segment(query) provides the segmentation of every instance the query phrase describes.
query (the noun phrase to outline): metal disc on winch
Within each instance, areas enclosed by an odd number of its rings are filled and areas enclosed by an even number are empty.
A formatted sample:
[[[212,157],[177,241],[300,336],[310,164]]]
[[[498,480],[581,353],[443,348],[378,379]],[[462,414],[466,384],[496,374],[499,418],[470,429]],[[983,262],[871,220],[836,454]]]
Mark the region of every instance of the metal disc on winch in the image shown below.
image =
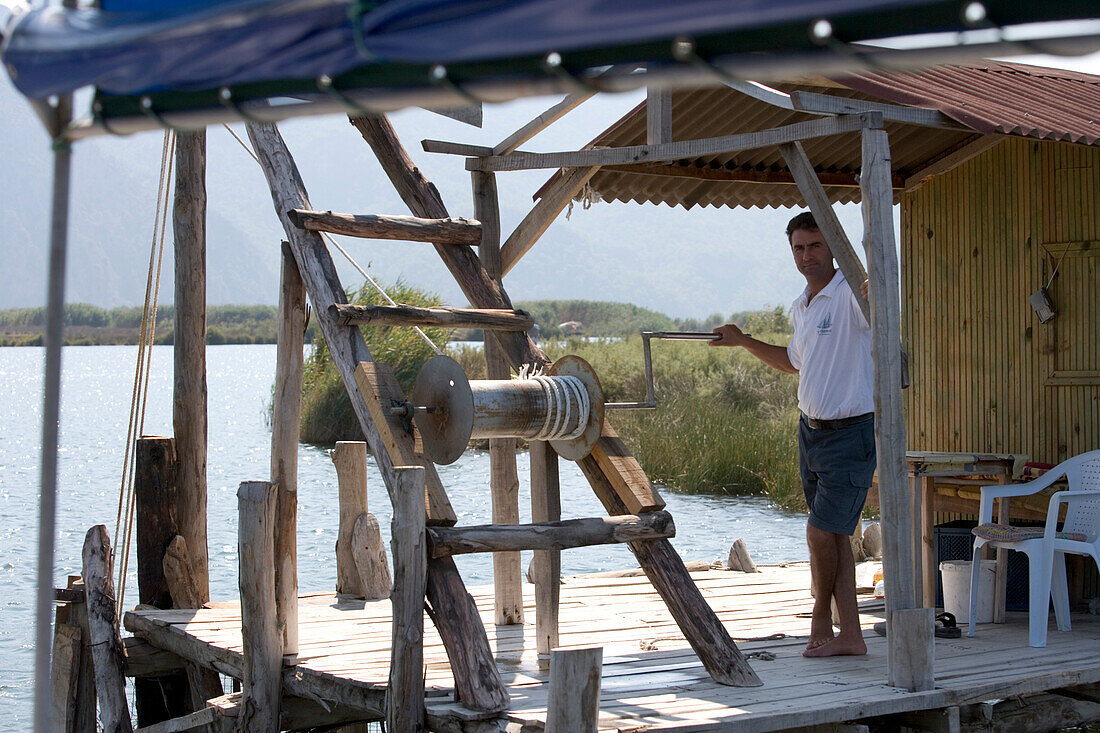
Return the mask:
[[[419,372],[411,396],[414,406],[429,409],[415,412],[414,421],[420,433],[426,455],[435,463],[444,465],[454,463],[466,449],[473,427],[473,397],[469,382],[460,365],[450,357],[439,355],[429,360]]]
[[[550,441],[551,445],[558,454],[567,459],[576,461],[586,457],[592,450],[601,435],[604,419],[604,395],[596,372],[587,361],[577,355],[565,355],[553,363],[548,370],[548,374],[554,376],[569,376],[577,378],[584,386],[588,394],[590,408],[584,432],[578,438]]]

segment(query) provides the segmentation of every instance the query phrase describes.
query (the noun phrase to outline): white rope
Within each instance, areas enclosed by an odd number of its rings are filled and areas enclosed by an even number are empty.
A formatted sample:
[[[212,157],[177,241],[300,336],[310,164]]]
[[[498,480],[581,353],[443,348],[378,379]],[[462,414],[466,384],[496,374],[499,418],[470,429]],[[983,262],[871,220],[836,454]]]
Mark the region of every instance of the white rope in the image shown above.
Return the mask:
[[[562,376],[552,377],[540,375],[535,375],[529,378],[538,383],[547,399],[546,414],[540,429],[531,439],[540,440],[570,440],[580,437],[586,429],[591,405],[587,389],[579,378],[572,376]]]
[[[328,232],[320,232],[323,238],[340,252],[347,260],[377,291],[390,305],[396,306],[397,304],[375,280],[355,260]],[[259,164],[259,159],[252,150],[227,124],[222,124],[225,128],[249,155]],[[443,351],[418,327],[414,326],[413,329],[437,355],[443,355]]]

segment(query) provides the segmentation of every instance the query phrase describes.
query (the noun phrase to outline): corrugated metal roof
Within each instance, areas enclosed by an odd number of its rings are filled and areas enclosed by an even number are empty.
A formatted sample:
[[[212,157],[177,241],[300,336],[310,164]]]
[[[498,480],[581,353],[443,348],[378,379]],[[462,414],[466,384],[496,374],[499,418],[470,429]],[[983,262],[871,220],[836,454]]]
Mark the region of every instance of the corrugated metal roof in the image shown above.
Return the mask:
[[[995,133],[1096,144],[1100,125],[1100,77],[1018,64],[985,62],[971,65],[947,65],[906,73],[864,72],[838,80],[808,79],[771,85],[784,92],[805,91],[940,110],[971,130],[931,128],[886,121],[896,189],[932,164],[983,137]],[[788,207],[805,205],[779,151],[775,147],[662,163],[602,168],[588,185],[601,199],[692,206]],[[757,131],[819,118],[814,115],[778,108],[725,87],[675,91],[672,96],[672,140],[696,139]],[[852,202],[860,200],[856,177],[861,165],[860,135],[852,133],[804,141],[803,146],[833,202]],[[595,138],[587,147],[617,147],[646,143],[646,111],[644,102]]]

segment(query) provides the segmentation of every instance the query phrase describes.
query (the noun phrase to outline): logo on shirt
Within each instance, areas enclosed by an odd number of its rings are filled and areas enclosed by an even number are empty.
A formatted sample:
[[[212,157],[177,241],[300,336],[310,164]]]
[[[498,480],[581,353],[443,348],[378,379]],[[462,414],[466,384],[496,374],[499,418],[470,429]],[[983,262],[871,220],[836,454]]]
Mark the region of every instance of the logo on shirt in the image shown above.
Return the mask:
[[[824,317],[817,325],[817,331],[818,335],[827,335],[831,333],[832,327],[832,322],[831,313],[827,313]]]

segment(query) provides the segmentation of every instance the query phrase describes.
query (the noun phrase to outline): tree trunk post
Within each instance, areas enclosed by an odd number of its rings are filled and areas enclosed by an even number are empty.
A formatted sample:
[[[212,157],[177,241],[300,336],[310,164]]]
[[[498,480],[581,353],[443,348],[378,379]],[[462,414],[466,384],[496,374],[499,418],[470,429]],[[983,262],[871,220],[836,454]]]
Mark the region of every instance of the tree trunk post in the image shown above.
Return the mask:
[[[912,524],[909,518],[905,456],[906,436],[901,390],[902,380],[901,354],[897,346],[900,341],[899,271],[894,236],[892,210],[891,158],[887,134],[880,124],[876,127],[866,127],[862,132],[862,171],[860,180],[864,230],[864,245],[869,268],[869,291],[874,371],[875,425],[878,481],[884,543],[884,573],[886,578],[887,632],[903,640],[906,653],[900,654],[902,646],[892,640],[888,645],[889,683],[912,691],[933,689],[933,662],[934,650],[932,629],[934,609],[925,609],[919,613],[898,613],[916,608],[913,559]]]
[[[424,729],[423,618],[427,565],[424,504],[424,469],[420,467],[397,467],[397,499],[394,508],[391,531],[394,568],[394,583],[392,593],[392,638],[390,671],[386,699],[386,729],[394,733],[418,733]]]
[[[367,474],[367,447],[363,441],[338,441],[330,456],[337,470],[339,497],[339,526],[336,547],[337,577],[336,593],[364,597],[364,591],[355,562],[353,538],[355,524],[358,517],[368,511]]]
[[[546,733],[595,733],[597,729],[601,683],[602,661],[602,647],[569,649],[554,649],[551,654],[550,677],[547,707]]]
[[[116,602],[109,536],[105,525],[95,525],[87,533],[83,548],[83,572],[97,694],[103,733],[132,733],[133,729],[125,692],[122,643],[116,621]]]
[[[179,532],[179,496],[177,461],[174,439],[166,437],[145,436],[138,439],[135,454],[135,478],[134,483],[137,548],[138,602],[164,609],[173,608],[173,599],[164,570],[164,559],[170,544]],[[149,679],[135,679],[134,685],[138,726],[147,726],[193,712],[187,674],[181,671]]]
[[[300,432],[301,400],[305,319],[305,292],[302,280],[288,243],[284,242],[282,248],[280,293],[278,311],[276,370],[272,414],[271,481],[277,485],[275,544],[275,576],[278,625],[283,637],[283,654],[289,657],[298,653],[298,591],[296,541],[298,444]]]
[[[519,486],[516,462],[516,440],[512,438],[490,438],[489,443],[492,518],[494,524],[517,524],[519,520],[518,490]],[[476,171],[471,173],[472,179],[475,217],[481,222],[482,229],[479,256],[488,274],[497,286],[501,285],[500,231],[498,193],[494,174]],[[498,552],[493,554],[493,571],[495,598],[495,622],[499,625],[523,624],[522,574],[521,555],[515,552]],[[508,359],[496,338],[486,331],[483,340],[488,380],[509,380],[511,372]]]
[[[238,531],[239,577],[244,671],[238,729],[251,733],[277,733],[279,728],[280,699],[281,695],[282,639],[277,623],[274,568],[274,531],[276,508],[276,486],[269,482],[242,482],[238,490],[239,527]]]
[[[179,468],[179,533],[185,537],[194,565],[193,572],[205,602],[209,600],[209,580],[207,526],[207,388],[205,347],[206,325],[206,205],[205,172],[206,142],[205,131],[177,133],[176,152],[176,179],[173,218],[175,257],[174,385],[173,422]]]
[[[532,577],[535,588],[536,644],[539,668],[544,670],[550,668],[550,651],[558,645],[558,633],[561,563],[561,551],[535,551],[532,560]],[[530,457],[532,522],[559,521],[561,516],[558,456],[547,441],[531,441],[529,453]]]

